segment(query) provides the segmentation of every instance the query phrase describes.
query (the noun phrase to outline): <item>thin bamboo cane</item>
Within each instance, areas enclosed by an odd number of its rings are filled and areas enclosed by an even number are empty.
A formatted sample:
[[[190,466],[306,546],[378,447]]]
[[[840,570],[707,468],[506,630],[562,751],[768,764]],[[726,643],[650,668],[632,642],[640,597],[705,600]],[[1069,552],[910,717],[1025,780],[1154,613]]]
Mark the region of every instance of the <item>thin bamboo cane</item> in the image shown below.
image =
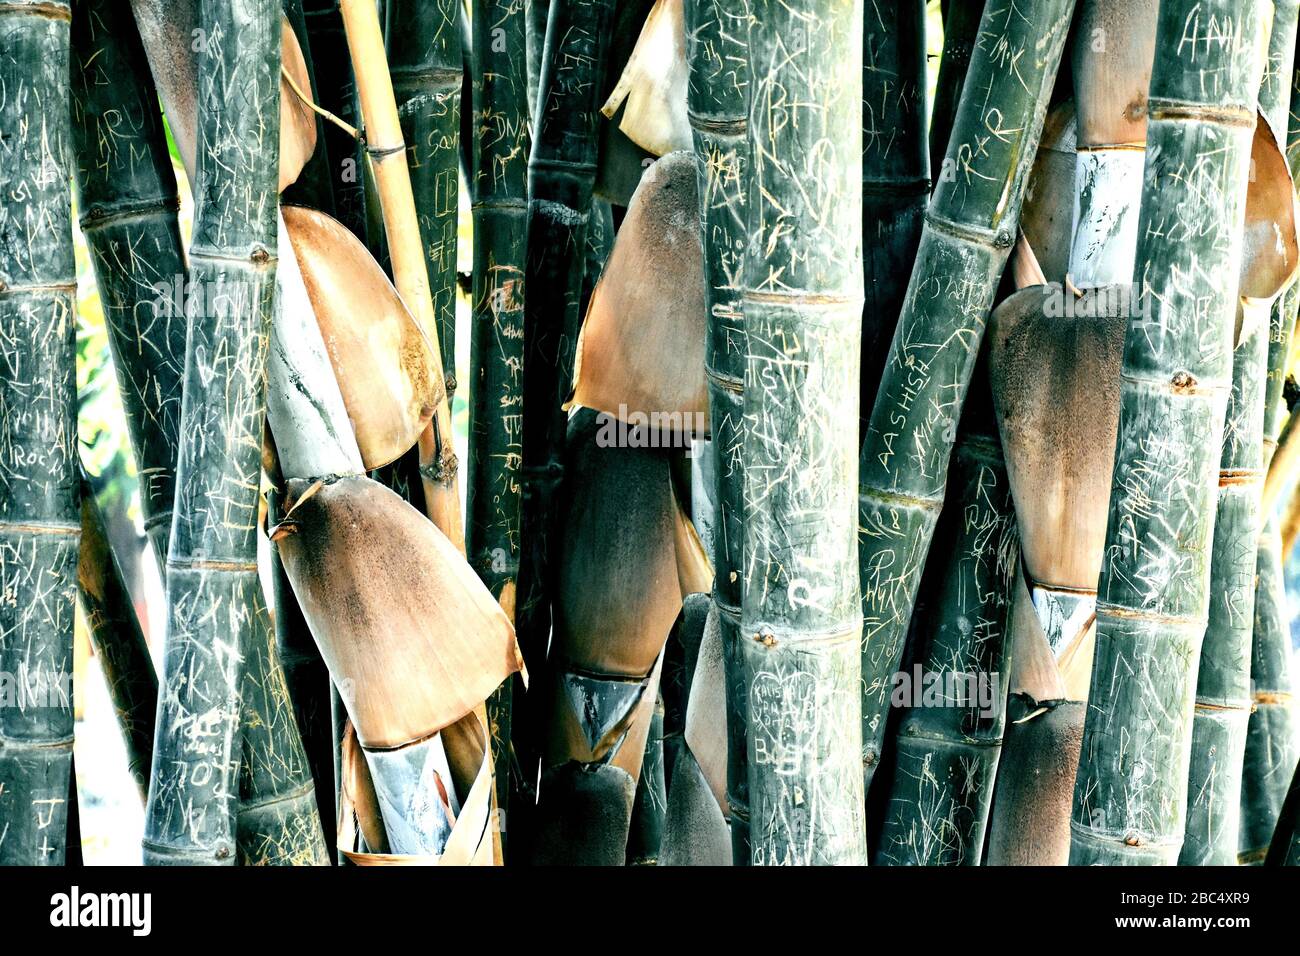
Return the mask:
[[[980,26],[982,41],[971,63],[945,162],[951,161],[956,175],[939,177],[860,460],[859,566],[864,617],[862,677],[864,778],[869,789],[885,731],[891,677],[900,660],[919,580],[942,502],[949,458],[967,385],[973,371],[989,307],[1015,237],[1025,181],[1033,160],[1070,20],[1074,0],[1046,0],[1025,10],[1009,5],[989,5]]]
[[[943,46],[935,90],[935,98],[931,114],[928,142],[931,177],[936,180],[943,170],[943,166],[963,88],[978,35],[986,0],[951,0],[945,8],[943,26]]]
[[[143,802],[147,796],[151,764],[158,691],[158,679],[128,591],[106,532],[102,515],[89,482],[83,472],[81,478],[81,544],[77,571],[82,609],[125,743],[129,773],[136,784]]]
[[[937,549],[921,586],[923,596],[918,602],[918,648],[912,674],[895,686],[896,705],[912,705],[899,726],[895,743],[897,754],[884,824],[872,863],[891,865],[978,865],[981,861],[1005,721],[1005,687],[1000,683],[1010,664],[1011,642],[1007,639],[1011,587],[1019,556],[1012,499],[986,377],[977,371],[974,386],[978,391],[967,404],[954,456],[947,507],[936,532]]]
[[[69,5],[64,2],[12,2],[0,6],[0,63],[7,94],[0,103],[0,249],[0,347],[6,372],[0,376],[0,595],[0,672],[23,676],[18,703],[0,709],[0,865],[59,865],[64,863],[73,739],[72,674],[76,566],[79,536],[75,364],[75,277],[68,184],[70,175]]]
[[[860,384],[861,437],[865,436],[869,410],[873,404],[906,290],[908,276],[917,251],[930,191],[930,169],[926,130],[926,13],[924,0],[905,0],[891,4],[871,4],[864,13],[863,130],[863,227],[865,296]]]
[[[473,306],[467,488],[467,554],[472,566],[513,622],[520,549],[520,469],[522,458],[522,365],[524,357],[524,278],[527,250],[527,162],[529,149],[524,10],[517,0],[477,0],[473,18],[473,139],[469,180],[474,241]],[[488,714],[495,767],[509,767],[513,683],[506,684],[489,699]],[[498,809],[508,814],[509,776],[502,769],[497,778]]]
[[[438,331],[398,111],[387,65],[377,11],[369,0],[341,0],[340,6],[353,63],[370,164],[380,196],[395,287],[436,350],[438,346]],[[439,368],[434,385],[439,396],[432,421],[420,441],[420,469],[424,487],[426,512],[443,533],[463,552],[464,538],[456,478],[457,468],[450,408],[445,381]]]
[[[862,296],[861,223],[862,7],[851,0],[830,0],[796,10],[775,0],[756,0],[749,41],[751,143],[747,211],[751,244],[745,264],[743,306],[748,344],[745,373],[742,653],[748,690],[748,760],[751,862],[757,865],[863,863],[866,857],[860,726],[861,611],[856,592],[854,494]]]
[[[1147,155],[1134,275],[1137,310],[1129,317],[1121,383],[1120,414],[1104,561],[1098,587],[1096,651],[1071,821],[1070,863],[1158,864],[1175,862],[1183,840],[1196,667],[1207,618],[1218,464],[1230,380],[1238,266],[1242,255],[1241,229],[1223,225],[1243,221],[1251,142],[1268,19],[1262,2],[1165,0],[1160,7],[1148,107]],[[1210,88],[1202,80],[1211,68],[1220,81]],[[1230,35],[1211,24],[1233,22]]]
[[[745,249],[748,244],[746,201],[749,160],[747,138],[749,99],[748,42],[751,17],[749,0],[688,0],[685,9],[690,75],[688,106],[695,139],[708,325],[705,364],[709,393],[716,514],[712,556],[715,572],[713,599],[720,623],[727,680],[728,790],[734,863],[748,864],[747,688],[741,652],[740,612],[742,591],[744,378],[747,349],[742,301]]]
[[[388,60],[406,147],[411,181],[449,402],[456,389],[455,368],[456,259],[461,109],[461,89],[463,70],[460,24],[460,0],[388,0],[386,30]]]
[[[76,5],[72,26],[73,139],[82,230],[91,256],[140,481],[144,525],[160,567],[164,572],[174,496],[186,328],[184,313],[186,263],[177,220],[177,188],[153,84],[130,10],[111,0],[90,0]]]
[[[144,839],[145,861],[152,864],[233,864],[236,860],[236,816],[241,758],[236,748],[242,702],[243,659],[259,651],[265,633],[256,563],[256,542],[261,439],[265,409],[262,386],[274,297],[278,151],[277,124],[279,101],[280,6],[272,0],[203,1],[197,21],[207,41],[198,52],[197,95],[199,137],[194,185],[196,215],[191,256],[192,291],[187,303],[189,321],[176,500],[168,562],[169,627]],[[241,187],[228,188],[233,176]]]

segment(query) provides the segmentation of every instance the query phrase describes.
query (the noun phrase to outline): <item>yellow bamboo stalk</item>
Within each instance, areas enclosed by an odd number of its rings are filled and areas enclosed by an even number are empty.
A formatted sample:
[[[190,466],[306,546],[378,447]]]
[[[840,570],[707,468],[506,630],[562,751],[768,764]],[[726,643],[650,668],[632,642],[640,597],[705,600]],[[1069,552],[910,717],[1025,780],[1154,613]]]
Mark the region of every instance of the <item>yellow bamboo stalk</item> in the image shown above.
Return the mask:
[[[341,0],[340,9],[352,61],[361,112],[366,152],[379,195],[395,287],[428,338],[434,355],[440,354],[436,324],[402,132],[377,11],[373,0]],[[434,369],[438,399],[433,419],[419,441],[420,467],[428,516],[463,554],[465,545],[457,484],[457,462],[454,451],[451,412],[442,368]]]

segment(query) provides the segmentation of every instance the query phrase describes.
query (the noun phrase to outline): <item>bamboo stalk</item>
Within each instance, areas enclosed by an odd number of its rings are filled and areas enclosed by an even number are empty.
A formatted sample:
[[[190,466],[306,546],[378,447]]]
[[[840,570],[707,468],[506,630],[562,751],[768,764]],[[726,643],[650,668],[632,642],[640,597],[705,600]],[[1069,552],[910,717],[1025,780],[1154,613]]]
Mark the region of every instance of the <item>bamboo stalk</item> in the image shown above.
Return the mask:
[[[380,198],[394,282],[398,292],[433,346],[439,352],[438,331],[403,137],[375,6],[368,0],[341,0],[340,6],[353,63],[361,114],[365,124],[366,148]],[[436,402],[433,419],[420,441],[420,469],[424,487],[426,512],[443,533],[463,552],[464,539],[456,476],[457,470],[449,398],[441,370],[436,368],[435,391],[442,397]]]
[[[797,10],[773,0],[758,0],[750,33],[750,158],[747,213],[752,244],[744,268],[743,308],[748,339],[745,379],[742,653],[749,695],[748,758],[751,861],[756,865],[861,863],[866,859],[860,728],[861,609],[857,601],[853,502],[862,289],[861,230],[862,7],[851,0],[829,0]],[[808,151],[821,142],[816,160]]]
[[[1261,530],[1261,491],[1265,473],[1263,438],[1270,313],[1277,305],[1288,276],[1293,275],[1298,250],[1292,184],[1281,147],[1265,122],[1258,123],[1251,160],[1251,182],[1247,193],[1243,259],[1232,374],[1222,447],[1213,543],[1208,623],[1200,654],[1188,784],[1188,812],[1180,863],[1187,865],[1231,865],[1237,860],[1244,752],[1251,709],[1250,661],[1256,592],[1257,555],[1249,543],[1258,541]],[[1274,18],[1272,43],[1276,44],[1278,30],[1291,31],[1293,47],[1296,18]],[[1267,76],[1261,91],[1261,106],[1268,97]]]
[[[0,865],[61,865],[65,858],[74,717],[71,684],[75,606],[75,574],[79,538],[75,365],[75,278],[68,183],[70,175],[69,5],[63,2],[14,2],[0,6],[0,62],[7,94],[0,102],[0,188],[6,200],[0,210],[0,345],[6,370],[0,378],[0,594],[0,672],[26,676],[20,689],[23,706],[0,707],[0,818],[6,835],[0,845]]]
[[[91,256],[140,481],[145,530],[163,573],[174,499],[186,327],[184,312],[186,265],[177,219],[179,199],[157,100],[139,36],[128,8],[110,0],[89,0],[75,7],[72,28],[73,142],[81,226]]]
[[[980,25],[983,40],[972,60],[945,161],[953,162],[955,177],[939,177],[860,460],[859,566],[864,617],[862,677],[863,697],[863,764],[867,788],[879,761],[892,674],[898,666],[919,580],[942,502],[948,464],[965,391],[973,369],[997,282],[1014,241],[1026,177],[1031,166],[1073,8],[1073,0],[1047,0],[1024,10],[1008,5],[990,5]],[[990,124],[1001,134],[989,137]]]
[[[1019,557],[1013,503],[985,377],[976,372],[976,393],[967,404],[955,453],[947,507],[936,532],[938,546],[921,587],[914,671],[893,690],[913,705],[900,722],[895,743],[897,759],[889,786],[887,813],[872,863],[891,865],[980,865],[1006,715],[1002,678],[1010,661],[1008,608]],[[925,681],[934,690],[925,698]]]
[[[907,286],[907,279],[917,250],[930,191],[930,170],[926,131],[926,13],[924,0],[906,0],[900,3],[871,5],[864,13],[863,170],[862,177],[865,297],[860,384],[861,436],[865,436],[867,411],[874,401]]]
[[[406,147],[410,176],[449,403],[456,389],[455,349],[456,263],[461,109],[462,61],[459,0],[388,0],[386,34],[389,67]]]
[[[474,257],[471,340],[467,502],[467,555],[476,572],[513,622],[520,549],[520,484],[524,342],[524,278],[527,250],[527,162],[529,146],[526,80],[524,11],[516,0],[478,0],[473,15],[473,137],[469,181],[472,198]],[[509,767],[513,683],[504,685],[487,702],[495,767]],[[508,813],[509,774],[499,771],[496,794],[499,810]]]
[[[1103,566],[1098,586],[1096,651],[1072,814],[1070,863],[1173,864],[1183,841],[1196,666],[1207,618],[1218,464],[1231,371],[1237,277],[1242,251],[1241,231],[1232,224],[1242,221],[1267,18],[1264,3],[1165,1],[1160,6],[1148,109],[1147,155],[1134,278],[1141,308],[1129,318],[1121,383],[1120,415]],[[1229,36],[1210,26],[1230,17],[1236,28]],[[1202,83],[1206,69],[1214,69],[1221,82],[1210,88]],[[1188,38],[1198,38],[1195,58]]]
[[[748,864],[747,687],[741,650],[740,612],[742,595],[744,374],[747,349],[742,301],[745,249],[748,243],[746,196],[749,158],[747,139],[749,99],[748,42],[751,9],[747,0],[688,0],[685,9],[690,74],[688,105],[695,143],[704,265],[707,328],[705,366],[709,392],[712,466],[715,479],[716,516],[712,558],[715,571],[713,598],[721,628],[727,681],[728,782],[733,860],[738,865]]]
[[[935,99],[931,114],[928,142],[931,176],[936,181],[941,173],[966,77],[970,64],[984,10],[985,0],[952,0],[945,6],[943,26],[943,46],[935,90]]]
[[[1292,778],[1290,786],[1282,806],[1265,862],[1270,866],[1300,866],[1300,766]]]
[[[193,288],[186,307],[189,319],[176,499],[167,572],[169,624],[144,840],[145,860],[151,864],[233,864],[236,860],[236,816],[241,758],[236,749],[242,705],[243,658],[259,651],[265,633],[256,563],[256,542],[261,439],[265,409],[262,385],[275,292],[280,23],[279,6],[271,0],[203,1],[197,22],[208,40],[197,54],[198,145],[195,174],[196,220],[190,253]],[[233,176],[241,188],[229,189]]]
[[[664,704],[661,693],[655,704],[645,744],[640,774],[637,783],[629,826],[626,863],[630,866],[652,866],[658,864],[664,828],[667,803],[665,774],[664,725]]]
[[[93,490],[83,471],[80,482],[81,508],[81,543],[77,571],[83,612],[126,747],[128,770],[138,789],[142,803],[147,797],[152,756],[158,691],[157,675],[130,596],[111,546]]]

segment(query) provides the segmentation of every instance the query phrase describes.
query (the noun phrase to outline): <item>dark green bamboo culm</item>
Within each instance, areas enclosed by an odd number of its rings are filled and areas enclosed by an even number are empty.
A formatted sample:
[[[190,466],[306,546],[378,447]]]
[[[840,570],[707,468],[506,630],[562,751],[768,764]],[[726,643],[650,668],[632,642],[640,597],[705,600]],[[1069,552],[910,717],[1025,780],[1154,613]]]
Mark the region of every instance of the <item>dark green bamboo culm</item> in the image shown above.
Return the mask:
[[[93,490],[83,471],[81,478],[81,544],[77,571],[82,609],[124,740],[128,764],[127,769],[137,786],[142,802],[147,796],[152,756],[158,685],[157,675],[131,599],[110,543]]]
[[[360,125],[351,63],[337,0],[303,0],[305,23],[312,62],[318,104],[354,127]],[[335,217],[360,239],[366,242],[366,221],[362,146],[348,133],[332,123],[324,123],[323,151],[330,164]]]
[[[549,14],[550,0],[525,0],[526,34],[526,57],[527,79],[528,113],[530,128],[534,120],[538,106],[538,92],[540,81]]]
[[[0,672],[26,676],[21,689],[23,706],[0,707],[0,865],[61,865],[65,862],[74,725],[72,690],[74,616],[79,535],[75,363],[75,282],[70,203],[70,10],[65,2],[17,2],[0,5],[0,72],[7,93],[0,101],[0,250],[0,347],[4,369],[0,377],[0,595]]]
[[[525,300],[521,496],[521,545],[516,623],[520,646],[536,692],[526,697],[540,708],[549,685],[542,672],[551,625],[548,560],[557,489],[562,476],[567,415],[561,408],[571,384],[585,265],[586,234],[591,206],[598,144],[599,82],[603,72],[615,0],[554,0],[550,9],[528,169],[528,252],[525,281],[530,293]],[[546,723],[530,702],[522,733],[514,734],[526,780],[533,781],[540,734]]]
[[[1028,7],[990,5],[980,25],[981,42],[973,55],[946,155],[955,175],[940,175],[929,210],[898,326],[891,345],[860,458],[859,567],[864,618],[862,679],[863,695],[863,771],[868,789],[880,758],[893,675],[900,661],[919,581],[944,496],[948,465],[966,390],[973,371],[996,287],[1015,239],[1025,184],[1034,156],[1074,5],[1073,0],[1045,0]],[[1007,70],[1005,57],[1016,58],[1017,69]],[[991,125],[1004,132],[990,137]]]
[[[1262,61],[1261,31],[1267,23],[1265,2],[1161,0],[1148,107],[1147,153],[1135,271],[1134,314],[1129,317],[1122,370],[1119,424],[1105,553],[1098,589],[1096,651],[1072,813],[1071,864],[1173,864],[1183,841],[1197,662],[1207,621],[1218,471],[1231,371],[1243,218]],[[1202,35],[1231,18],[1238,29],[1205,46],[1195,61],[1187,52],[1188,30]],[[1202,82],[1209,68],[1220,78],[1212,89]]]
[[[1239,863],[1256,864],[1263,862],[1297,761],[1296,729],[1291,707],[1292,690],[1289,663],[1291,640],[1283,576],[1279,520],[1276,513],[1265,514],[1256,567],[1257,580],[1250,668],[1252,707],[1248,722],[1241,783]],[[1296,108],[1295,38],[1297,11],[1296,0],[1274,0],[1274,25],[1259,106],[1279,136]],[[1269,330],[1268,367],[1263,430],[1265,471],[1271,463],[1287,412],[1284,389],[1287,380],[1298,304],[1296,285],[1274,303]],[[1300,156],[1288,148],[1293,176],[1300,171]]]
[[[186,329],[184,313],[185,257],[177,220],[177,188],[152,78],[129,6],[110,0],[89,0],[76,5],[72,27],[73,140],[81,222],[94,270],[138,473],[145,528],[161,570],[165,565],[174,497]]]
[[[898,320],[921,233],[930,187],[930,168],[926,132],[926,12],[924,0],[904,0],[890,4],[873,4],[864,9],[863,131],[863,237],[865,306],[863,313],[861,395],[862,433],[877,391],[893,331]]]
[[[928,139],[931,177],[937,179],[942,173],[949,140],[979,29],[986,0],[946,0],[943,12],[943,46],[936,83],[934,103],[931,113]]]
[[[891,865],[980,865],[1006,715],[1003,676],[1009,673],[1011,642],[1007,640],[1011,587],[1019,556],[1013,502],[991,402],[987,375],[977,371],[956,445],[945,508],[918,601],[915,665],[894,688],[896,706],[911,706],[900,723],[895,741],[896,757],[880,839],[872,854],[872,863]]]
[[[742,584],[744,381],[747,348],[742,300],[745,251],[749,241],[746,201],[749,153],[747,137],[749,103],[748,44],[751,11],[750,0],[686,0],[685,15],[690,70],[688,113],[693,130],[698,173],[707,311],[706,359],[716,510],[712,560],[715,572],[713,596],[721,629],[727,690],[728,774],[727,788],[734,864],[747,865],[749,809],[746,744],[748,695],[741,646],[740,620]]]
[[[529,146],[524,12],[517,0],[477,0],[473,13],[473,131],[469,182],[474,238],[467,491],[466,550],[471,565],[513,620],[519,559],[520,483],[524,334],[525,270],[528,220],[527,169]],[[513,679],[487,701],[499,809],[508,813]]]
[[[665,772],[664,727],[664,703],[661,695],[656,701],[645,745],[645,752],[636,787],[629,827],[626,864],[630,866],[652,866],[658,864],[667,804]]]
[[[1261,321],[1262,303],[1244,300],[1238,307],[1243,331],[1234,349],[1220,465],[1212,553],[1208,623],[1200,653],[1188,779],[1186,827],[1178,862],[1183,865],[1233,865],[1239,851],[1244,758],[1252,706],[1251,652],[1256,616],[1257,552],[1242,543],[1259,540],[1261,529],[1260,499],[1265,471],[1263,440],[1271,327],[1280,326],[1283,295],[1272,300],[1271,321]],[[1294,65],[1298,6],[1296,0],[1275,1],[1267,65],[1259,92],[1259,111],[1273,129],[1282,129],[1287,122],[1292,73],[1280,64]],[[1252,160],[1253,178],[1273,175],[1256,156]],[[1273,829],[1259,834],[1261,859]],[[1294,241],[1294,220],[1288,216],[1288,221]],[[1242,287],[1241,297],[1253,293]]]
[[[275,290],[278,139],[266,129],[278,123],[280,6],[273,0],[203,1],[198,24],[210,41],[197,53],[198,143],[195,182],[196,215],[191,253],[192,290],[187,303],[189,325],[176,501],[167,568],[169,623],[144,842],[147,864],[235,864],[236,818],[240,788],[239,732],[245,659],[268,637],[262,624],[256,545],[261,439],[265,409],[262,385]]]
[[[461,87],[463,71],[459,0],[388,0],[385,32],[389,62],[409,163],[449,401],[455,390],[455,325],[457,222],[459,182]]]
[[[1300,866],[1300,767],[1298,767],[1292,778],[1288,792],[1282,806],[1266,859],[1266,866]]]
[[[743,309],[747,339],[745,382],[742,650],[748,694],[748,757],[751,863],[758,865],[866,863],[865,821],[860,758],[860,607],[857,593],[854,494],[862,296],[861,224],[862,6],[851,0],[827,0],[795,10],[776,0],[755,0],[749,40],[750,78],[748,216],[750,244],[744,267]]]

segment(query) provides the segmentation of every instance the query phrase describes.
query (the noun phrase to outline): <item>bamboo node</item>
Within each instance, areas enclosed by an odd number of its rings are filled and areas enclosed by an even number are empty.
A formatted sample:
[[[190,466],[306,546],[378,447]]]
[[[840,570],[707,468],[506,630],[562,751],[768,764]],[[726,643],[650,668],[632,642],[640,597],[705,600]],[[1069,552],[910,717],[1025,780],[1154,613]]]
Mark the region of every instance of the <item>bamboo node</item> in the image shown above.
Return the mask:
[[[1196,388],[1197,382],[1196,378],[1184,370],[1175,373],[1171,380],[1171,385],[1175,393],[1190,393]]]
[[[1124,840],[1125,845],[1132,847],[1137,847],[1143,845],[1143,842],[1139,834],[1131,831],[1125,835]]]

